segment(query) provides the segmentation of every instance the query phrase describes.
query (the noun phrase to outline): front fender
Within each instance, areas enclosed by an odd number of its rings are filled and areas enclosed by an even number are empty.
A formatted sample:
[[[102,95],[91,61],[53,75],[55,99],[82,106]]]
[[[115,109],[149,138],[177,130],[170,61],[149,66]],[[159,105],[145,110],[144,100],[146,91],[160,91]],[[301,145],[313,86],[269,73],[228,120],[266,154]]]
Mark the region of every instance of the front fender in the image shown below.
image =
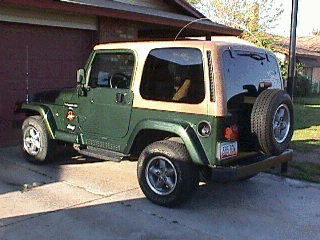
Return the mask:
[[[155,130],[168,132],[177,135],[181,138],[185,145],[188,151],[193,162],[197,164],[204,165],[209,165],[209,160],[197,135],[194,130],[189,124],[185,123],[181,124],[182,123],[166,122],[154,120],[145,120],[138,123],[129,139],[127,147],[126,152],[130,149],[136,137],[140,131],[145,130]]]
[[[28,104],[24,103],[21,107],[21,110],[26,112],[30,111],[39,113],[39,115],[41,115],[44,122],[47,128],[48,133],[51,139],[55,139],[55,131],[57,128],[55,120],[51,110],[48,106],[45,105],[32,103]]]

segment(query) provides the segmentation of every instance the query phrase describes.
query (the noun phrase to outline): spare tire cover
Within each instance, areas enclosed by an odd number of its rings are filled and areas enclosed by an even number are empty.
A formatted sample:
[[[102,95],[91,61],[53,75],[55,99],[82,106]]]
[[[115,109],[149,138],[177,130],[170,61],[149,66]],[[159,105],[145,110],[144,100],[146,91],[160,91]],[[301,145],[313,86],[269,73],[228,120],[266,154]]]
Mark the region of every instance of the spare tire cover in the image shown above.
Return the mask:
[[[294,113],[292,101],[289,95],[284,91],[280,89],[266,89],[258,96],[254,104],[251,115],[251,131],[257,141],[259,149],[265,154],[270,155],[278,155],[285,151],[288,147],[293,134],[294,122]]]

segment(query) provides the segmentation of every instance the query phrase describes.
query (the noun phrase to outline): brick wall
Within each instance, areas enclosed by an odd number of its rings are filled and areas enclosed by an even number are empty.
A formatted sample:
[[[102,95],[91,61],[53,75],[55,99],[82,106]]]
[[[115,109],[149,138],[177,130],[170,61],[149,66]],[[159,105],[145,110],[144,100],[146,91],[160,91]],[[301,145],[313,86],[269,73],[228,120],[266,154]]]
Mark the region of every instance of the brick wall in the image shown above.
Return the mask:
[[[99,43],[114,42],[135,41],[139,40],[138,39],[138,26],[135,24],[131,22],[120,20],[108,18],[103,18],[102,16],[99,20]]]

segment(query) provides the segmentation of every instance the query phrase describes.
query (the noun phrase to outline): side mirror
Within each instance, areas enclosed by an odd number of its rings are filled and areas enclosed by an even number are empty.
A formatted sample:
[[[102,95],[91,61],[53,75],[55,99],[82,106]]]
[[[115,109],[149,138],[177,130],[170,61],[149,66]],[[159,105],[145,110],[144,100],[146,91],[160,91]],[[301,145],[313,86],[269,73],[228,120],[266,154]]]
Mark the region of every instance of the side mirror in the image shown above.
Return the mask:
[[[77,83],[79,84],[83,83],[84,85],[85,74],[84,69],[78,69],[77,72]]]

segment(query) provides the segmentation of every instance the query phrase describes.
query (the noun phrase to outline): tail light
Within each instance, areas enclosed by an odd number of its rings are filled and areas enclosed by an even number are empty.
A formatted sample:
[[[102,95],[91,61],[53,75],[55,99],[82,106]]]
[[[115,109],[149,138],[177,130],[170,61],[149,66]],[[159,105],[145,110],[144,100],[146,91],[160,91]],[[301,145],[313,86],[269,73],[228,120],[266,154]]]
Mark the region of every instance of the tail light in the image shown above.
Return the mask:
[[[236,124],[232,125],[231,127],[227,127],[225,130],[225,139],[230,141],[235,142],[239,140],[239,130]]]

